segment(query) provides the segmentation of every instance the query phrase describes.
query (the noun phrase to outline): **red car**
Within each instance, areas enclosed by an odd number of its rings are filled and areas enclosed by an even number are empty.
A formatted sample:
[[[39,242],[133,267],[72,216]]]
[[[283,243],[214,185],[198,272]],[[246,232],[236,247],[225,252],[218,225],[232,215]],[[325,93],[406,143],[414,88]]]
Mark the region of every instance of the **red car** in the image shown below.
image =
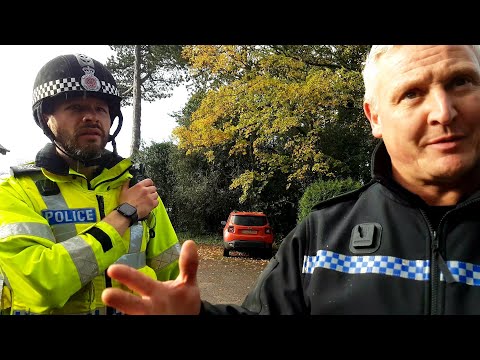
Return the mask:
[[[223,229],[223,256],[230,257],[230,251],[239,251],[253,253],[259,253],[263,259],[270,259],[272,255],[272,247],[274,239],[273,229],[270,225],[268,218],[263,212],[246,212],[232,211],[226,221],[222,221]]]

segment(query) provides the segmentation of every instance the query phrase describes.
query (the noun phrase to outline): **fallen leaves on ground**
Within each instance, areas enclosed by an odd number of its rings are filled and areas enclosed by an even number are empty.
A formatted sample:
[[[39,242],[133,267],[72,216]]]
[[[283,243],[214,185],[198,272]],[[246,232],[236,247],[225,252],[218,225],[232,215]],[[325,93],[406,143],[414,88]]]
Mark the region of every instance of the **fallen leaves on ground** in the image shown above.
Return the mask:
[[[219,261],[227,267],[232,265],[237,266],[241,266],[248,267],[254,269],[263,269],[269,261],[269,260],[260,259],[260,258],[253,257],[246,253],[230,251],[230,257],[223,257],[223,247],[220,245],[197,244],[200,260],[200,264],[204,260],[212,260]]]
[[[198,250],[200,261],[197,276],[202,299],[214,303],[224,303],[241,305],[247,294],[253,287],[260,274],[269,262],[267,260],[251,257],[244,253],[230,251],[230,257],[223,257],[223,244],[211,245],[197,243]]]

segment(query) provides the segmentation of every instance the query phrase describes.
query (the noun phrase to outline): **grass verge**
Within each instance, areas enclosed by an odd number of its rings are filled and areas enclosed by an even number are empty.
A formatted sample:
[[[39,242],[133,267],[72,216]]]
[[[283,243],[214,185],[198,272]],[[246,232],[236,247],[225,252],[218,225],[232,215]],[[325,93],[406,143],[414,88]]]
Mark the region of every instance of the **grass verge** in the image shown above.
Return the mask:
[[[191,240],[196,241],[194,242],[198,244],[217,245],[222,245],[223,240],[221,235],[212,234],[208,234],[202,235],[192,234],[188,232],[180,232],[176,234],[179,240],[181,244],[182,243],[186,240]]]

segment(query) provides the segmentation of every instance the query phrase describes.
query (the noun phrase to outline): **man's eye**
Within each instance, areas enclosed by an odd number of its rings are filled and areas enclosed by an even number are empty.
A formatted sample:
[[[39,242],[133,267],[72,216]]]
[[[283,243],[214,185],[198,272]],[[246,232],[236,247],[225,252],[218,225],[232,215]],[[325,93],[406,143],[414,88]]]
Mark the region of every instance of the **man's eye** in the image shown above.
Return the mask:
[[[410,91],[405,92],[403,96],[406,99],[413,99],[417,97],[418,95],[418,91],[416,90],[408,90]]]
[[[472,82],[471,81],[469,78],[463,77],[457,77],[453,79],[451,83],[452,86],[457,87],[463,86],[468,84]]]

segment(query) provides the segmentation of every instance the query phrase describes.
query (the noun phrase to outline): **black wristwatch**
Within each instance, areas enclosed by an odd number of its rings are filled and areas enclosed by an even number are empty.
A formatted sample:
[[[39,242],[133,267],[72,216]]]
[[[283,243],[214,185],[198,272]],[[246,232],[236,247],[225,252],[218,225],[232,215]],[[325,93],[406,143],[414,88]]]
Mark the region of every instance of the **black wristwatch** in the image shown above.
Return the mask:
[[[128,226],[131,226],[138,221],[138,218],[137,209],[133,206],[127,203],[121,203],[116,209],[120,214],[130,219],[130,225]]]

